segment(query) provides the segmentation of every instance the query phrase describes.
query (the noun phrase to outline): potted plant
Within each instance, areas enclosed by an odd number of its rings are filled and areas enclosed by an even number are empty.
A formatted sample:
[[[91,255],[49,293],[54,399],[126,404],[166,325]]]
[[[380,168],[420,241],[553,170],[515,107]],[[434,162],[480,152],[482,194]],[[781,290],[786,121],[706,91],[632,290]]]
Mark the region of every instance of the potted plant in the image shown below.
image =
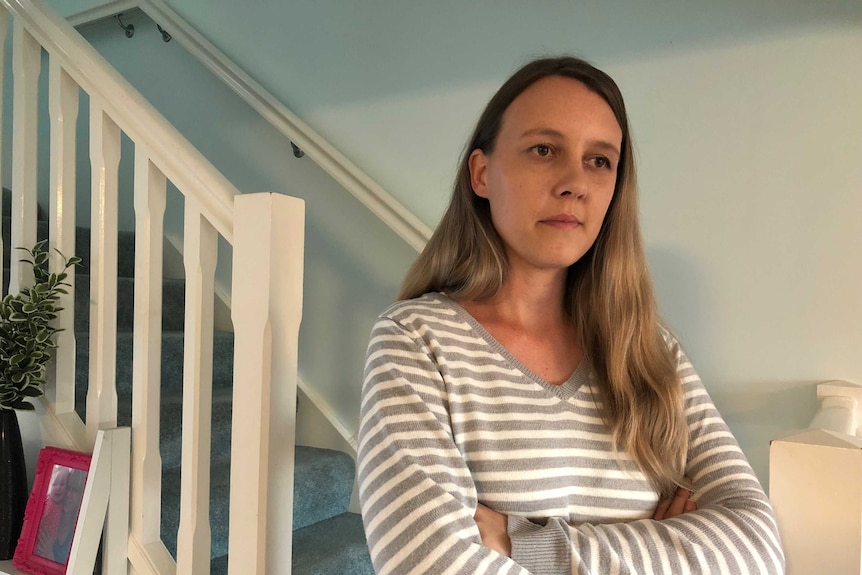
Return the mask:
[[[35,281],[31,287],[23,288],[16,294],[7,294],[0,302],[0,506],[6,511],[0,524],[0,560],[12,558],[21,527],[28,494],[22,443],[15,410],[34,410],[34,405],[29,401],[43,395],[47,364],[56,345],[54,335],[60,330],[52,324],[61,309],[58,304],[60,295],[67,293],[67,270],[81,261],[78,257],[63,258],[63,269],[58,273],[51,273],[48,265],[49,255],[43,239],[31,249],[22,248],[30,257],[20,260],[31,265]]]

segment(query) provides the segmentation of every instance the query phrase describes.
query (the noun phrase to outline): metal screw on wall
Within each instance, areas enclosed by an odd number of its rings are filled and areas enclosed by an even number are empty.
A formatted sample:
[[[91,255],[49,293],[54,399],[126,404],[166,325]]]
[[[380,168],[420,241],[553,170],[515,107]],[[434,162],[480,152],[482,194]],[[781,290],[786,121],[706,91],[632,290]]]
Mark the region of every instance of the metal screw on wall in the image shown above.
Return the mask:
[[[163,41],[167,43],[171,41],[172,37],[171,35],[158,24],[157,23],[157,27],[162,36]]]
[[[116,14],[115,18],[120,27],[124,30],[127,38],[133,38],[135,31],[135,27],[131,24],[127,25],[123,24],[122,19],[121,21],[122,14]]]

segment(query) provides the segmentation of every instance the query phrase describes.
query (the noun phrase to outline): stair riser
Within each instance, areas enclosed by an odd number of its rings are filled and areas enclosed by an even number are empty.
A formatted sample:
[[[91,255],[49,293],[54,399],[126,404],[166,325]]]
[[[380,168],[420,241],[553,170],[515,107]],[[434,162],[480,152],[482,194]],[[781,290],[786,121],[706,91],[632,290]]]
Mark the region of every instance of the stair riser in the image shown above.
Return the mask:
[[[184,335],[180,332],[166,332],[162,335],[161,392],[163,401],[181,401],[182,392],[184,354]],[[215,332],[213,342],[213,395],[223,394],[232,387],[233,371],[232,360],[234,351],[233,334],[225,332]],[[133,334],[129,332],[117,332],[116,372],[115,373],[118,398],[126,398],[130,401],[132,393],[132,380]],[[76,388],[79,401],[86,392],[89,375],[89,338],[87,334],[76,334]]]
[[[162,326],[162,331],[182,331],[184,326],[184,310],[185,284],[184,280],[167,280],[163,281],[162,299],[163,303]],[[132,331],[134,323],[134,279],[119,276],[117,288],[117,326],[119,331]],[[87,332],[89,328],[90,315],[89,300],[91,276],[76,273],[75,284],[75,332]]]
[[[134,261],[135,243],[134,232],[119,232],[117,240],[118,262],[118,277],[134,277]],[[89,259],[91,252],[91,236],[89,228],[76,228],[74,253],[65,253],[65,257],[77,256],[83,258],[82,265],[76,270],[82,274],[90,274]],[[4,215],[2,225],[2,235],[4,246],[10,246],[11,228],[11,219]],[[48,238],[49,232],[49,225],[47,221],[37,221],[37,236],[39,240]],[[3,259],[3,268],[9,268],[10,260],[10,252],[4,248]],[[19,260],[24,253],[20,251],[14,251]],[[14,246],[15,248],[20,247],[32,248],[32,246]]]

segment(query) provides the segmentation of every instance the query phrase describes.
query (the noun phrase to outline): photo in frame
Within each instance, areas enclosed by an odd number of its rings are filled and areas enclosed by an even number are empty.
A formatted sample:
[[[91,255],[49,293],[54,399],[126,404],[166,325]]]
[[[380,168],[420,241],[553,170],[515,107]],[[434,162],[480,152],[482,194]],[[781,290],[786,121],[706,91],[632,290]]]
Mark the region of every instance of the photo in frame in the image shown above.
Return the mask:
[[[91,458],[89,454],[52,447],[45,447],[40,451],[33,486],[26,508],[23,526],[12,563],[21,571],[35,575],[62,575],[66,573],[66,568],[80,512],[84,490],[87,481]]]

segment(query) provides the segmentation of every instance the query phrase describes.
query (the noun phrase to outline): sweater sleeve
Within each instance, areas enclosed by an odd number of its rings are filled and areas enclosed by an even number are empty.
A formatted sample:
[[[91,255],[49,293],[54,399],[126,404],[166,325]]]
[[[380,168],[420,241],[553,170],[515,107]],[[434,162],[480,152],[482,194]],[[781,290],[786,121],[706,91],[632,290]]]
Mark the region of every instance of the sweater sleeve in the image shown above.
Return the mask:
[[[715,408],[695,371],[676,341],[671,338],[669,342],[677,358],[678,372],[684,388],[686,413],[690,436],[686,475],[693,481],[698,510],[662,521],[647,519],[625,523],[568,525],[563,519],[551,518],[541,525],[520,517],[509,517],[508,530],[512,543],[513,557],[519,564],[536,573],[620,574],[651,573],[671,574],[742,573],[777,575],[784,572],[784,559],[774,515],[768,499],[731,432]],[[560,556],[563,548],[571,550],[570,565],[560,566]]]
[[[371,332],[361,404],[358,457],[359,496],[368,544],[375,571],[379,574],[464,574],[530,574],[511,559],[483,546],[474,517],[477,505],[477,492],[469,470],[453,439],[444,384],[430,349],[395,322],[385,318],[379,320]]]

